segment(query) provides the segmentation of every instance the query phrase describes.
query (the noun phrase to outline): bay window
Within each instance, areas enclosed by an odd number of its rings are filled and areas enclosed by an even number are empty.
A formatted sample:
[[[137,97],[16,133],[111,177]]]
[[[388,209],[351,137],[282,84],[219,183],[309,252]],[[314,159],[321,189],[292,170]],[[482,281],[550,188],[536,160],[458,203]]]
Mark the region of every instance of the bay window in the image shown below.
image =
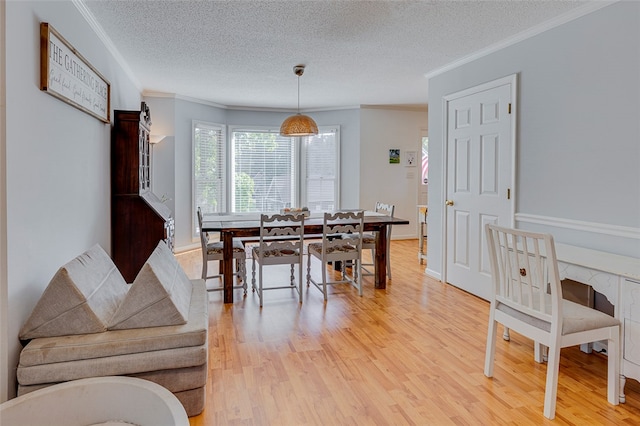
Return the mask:
[[[193,218],[198,206],[204,213],[215,212],[276,212],[285,208],[307,206],[311,211],[334,210],[339,208],[339,160],[340,144],[338,127],[319,128],[319,135],[304,137],[282,137],[277,130],[252,127],[229,126],[227,140],[225,134],[225,126],[194,121],[193,128],[193,165],[194,175],[193,188],[194,195]]]

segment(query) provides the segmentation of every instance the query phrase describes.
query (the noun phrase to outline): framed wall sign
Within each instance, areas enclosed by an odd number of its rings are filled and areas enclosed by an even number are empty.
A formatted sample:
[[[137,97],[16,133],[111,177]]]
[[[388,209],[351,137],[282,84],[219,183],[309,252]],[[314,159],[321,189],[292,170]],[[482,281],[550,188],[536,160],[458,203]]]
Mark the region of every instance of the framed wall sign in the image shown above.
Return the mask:
[[[110,83],[70,44],[52,27],[47,23],[42,22],[40,26],[40,53],[41,57],[40,84],[40,89],[65,102],[85,112],[106,123],[110,123]]]

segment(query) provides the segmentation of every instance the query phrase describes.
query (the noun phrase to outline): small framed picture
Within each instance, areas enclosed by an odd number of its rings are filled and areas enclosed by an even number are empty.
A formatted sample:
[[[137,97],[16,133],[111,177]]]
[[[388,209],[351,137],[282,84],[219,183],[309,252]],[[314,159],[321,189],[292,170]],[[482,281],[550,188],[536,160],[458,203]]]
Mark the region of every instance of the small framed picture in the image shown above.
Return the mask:
[[[404,161],[404,165],[408,167],[414,167],[416,166],[417,158],[417,151],[405,151]]]
[[[399,164],[400,162],[400,149],[390,149],[389,152],[389,163],[392,164]]]

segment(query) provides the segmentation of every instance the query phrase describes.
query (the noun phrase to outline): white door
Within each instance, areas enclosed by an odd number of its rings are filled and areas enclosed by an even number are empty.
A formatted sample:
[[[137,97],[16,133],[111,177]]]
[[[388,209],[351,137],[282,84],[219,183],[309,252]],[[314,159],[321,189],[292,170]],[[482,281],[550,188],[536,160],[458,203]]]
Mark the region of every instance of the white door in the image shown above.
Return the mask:
[[[513,107],[516,79],[512,76],[446,97],[447,125],[446,152],[447,157],[446,172],[446,252],[445,281],[484,299],[489,299],[491,290],[490,267],[484,227],[485,223],[496,223],[506,226],[513,226],[513,197],[511,193],[514,176],[514,147],[515,111]]]

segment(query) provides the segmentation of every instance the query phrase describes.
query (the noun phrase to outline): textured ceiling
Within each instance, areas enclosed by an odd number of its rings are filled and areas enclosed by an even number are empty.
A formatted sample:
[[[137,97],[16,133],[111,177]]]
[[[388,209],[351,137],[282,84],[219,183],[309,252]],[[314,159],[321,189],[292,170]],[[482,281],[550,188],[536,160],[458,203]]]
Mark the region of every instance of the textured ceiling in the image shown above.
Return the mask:
[[[281,108],[295,109],[297,100],[297,79],[292,70],[295,64],[306,64],[307,68],[300,80],[300,106],[302,110],[370,105],[427,105],[426,74],[571,11],[588,2],[559,0],[549,1],[528,0],[512,1],[335,1],[331,0],[317,1],[210,1],[80,0],[127,63],[145,93],[166,93],[199,99],[231,107]]]

